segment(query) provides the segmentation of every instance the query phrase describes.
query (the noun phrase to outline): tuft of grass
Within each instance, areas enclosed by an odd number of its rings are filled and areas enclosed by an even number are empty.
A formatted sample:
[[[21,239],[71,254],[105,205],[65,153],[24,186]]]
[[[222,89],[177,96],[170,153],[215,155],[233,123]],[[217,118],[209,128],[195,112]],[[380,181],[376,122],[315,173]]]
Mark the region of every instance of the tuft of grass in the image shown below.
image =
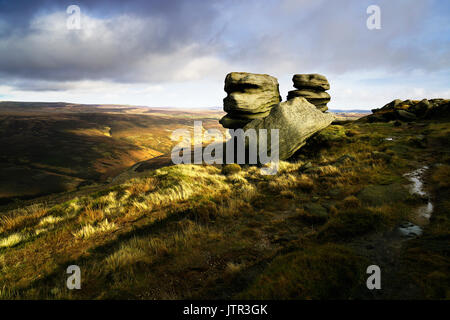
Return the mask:
[[[12,247],[27,239],[27,236],[21,233],[14,233],[2,239],[0,239],[0,246],[1,248],[8,247]]]
[[[237,173],[241,171],[241,166],[238,164],[233,163],[231,164],[227,164],[222,167],[221,173],[225,175],[228,175]]]
[[[291,191],[294,189],[299,189],[303,191],[308,192],[312,191],[314,187],[314,183],[312,179],[308,175],[304,174],[299,175],[291,174],[283,174],[278,176],[277,176],[272,180],[268,183],[268,187],[272,192]]]
[[[40,218],[47,214],[48,210],[45,206],[37,204],[39,205],[33,205],[20,209],[9,212],[7,214],[0,217],[0,233],[20,230],[26,227],[32,226],[38,222]]]
[[[179,223],[178,231],[172,234],[161,236],[151,236],[135,237],[121,244],[117,250],[104,259],[101,267],[106,266],[106,271],[116,271],[127,268],[132,269],[134,265],[149,265],[156,261],[160,258],[165,257],[172,253],[189,249],[190,241],[198,238],[202,235],[209,234],[209,231],[203,227],[188,220],[184,220]]]
[[[95,222],[103,220],[104,216],[104,214],[103,210],[99,209],[94,209],[90,206],[87,206],[82,213],[78,216],[78,221],[83,224],[91,224]]]
[[[342,205],[343,207],[348,209],[351,208],[356,208],[360,206],[360,202],[358,198],[352,195],[351,196],[347,196],[347,197],[343,199]]]
[[[78,231],[73,234],[76,238],[82,239],[86,239],[92,237],[94,234],[107,232],[116,230],[117,228],[116,224],[113,222],[108,222],[108,218],[96,225],[89,224],[84,226]]]
[[[341,174],[340,170],[336,167],[332,165],[325,165],[327,166],[322,166],[317,168],[318,170],[318,175],[322,177],[325,176],[337,176],[341,175]]]
[[[137,179],[131,184],[127,187],[126,191],[129,195],[129,197],[136,197],[141,196],[153,191],[157,188],[159,180],[154,177],[148,177],[148,178],[137,180]]]
[[[0,300],[10,300],[17,299],[19,295],[17,291],[12,289],[5,286],[4,285],[1,289],[0,287]]]
[[[44,217],[40,220],[38,226],[43,227],[56,224],[57,223],[64,220],[62,217],[56,217],[52,215]]]

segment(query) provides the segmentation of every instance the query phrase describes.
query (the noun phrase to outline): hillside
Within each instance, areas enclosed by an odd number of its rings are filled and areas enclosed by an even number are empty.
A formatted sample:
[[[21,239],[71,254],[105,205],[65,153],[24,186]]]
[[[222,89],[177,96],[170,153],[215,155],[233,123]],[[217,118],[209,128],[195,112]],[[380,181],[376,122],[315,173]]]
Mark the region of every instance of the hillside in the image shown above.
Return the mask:
[[[10,210],[4,209],[0,218],[0,298],[89,299],[125,298],[130,299],[234,299],[449,299],[449,242],[450,121],[448,117],[440,117],[375,121],[370,116],[354,121],[336,122],[310,138],[305,146],[287,161],[281,162],[279,172],[273,176],[262,175],[257,166],[209,165],[143,166],[140,172],[130,171],[126,179],[99,186],[95,191],[63,193],[41,201],[25,202]],[[114,147],[140,147],[140,151],[155,150],[163,154],[165,150],[153,142],[146,144],[137,138],[130,144],[131,132],[142,131],[163,121],[125,115],[123,123],[110,113],[97,118],[89,114],[88,119],[99,127],[108,125],[110,134],[123,144]],[[383,270],[383,291],[368,291],[366,287],[366,267],[375,264]],[[83,275],[82,290],[68,290],[65,285],[67,265],[79,265]],[[98,129],[86,137],[80,132],[75,133],[84,143],[90,139],[100,142],[111,138]],[[411,174],[424,184],[422,194],[413,192]],[[192,119],[170,118],[176,124],[192,123]],[[432,207],[431,219],[424,215],[423,207],[429,208],[429,202]],[[49,160],[43,164],[60,168]],[[77,150],[76,155],[83,156],[87,151]],[[76,114],[76,119],[81,122],[84,115]],[[92,126],[84,125],[85,130],[93,130]],[[33,125],[24,132],[34,132]],[[57,116],[54,121],[65,121]]]
[[[196,111],[128,106],[100,105],[81,105],[64,103],[0,102],[0,146],[3,151],[0,157],[0,176],[2,183],[0,187],[0,204],[6,204],[18,199],[26,199],[42,195],[73,190],[85,186],[93,185],[107,181],[137,162],[155,157],[168,152],[174,144],[170,139],[170,131],[180,127],[191,126],[193,118],[203,121],[205,128],[218,127],[216,120],[222,112],[214,111]]]

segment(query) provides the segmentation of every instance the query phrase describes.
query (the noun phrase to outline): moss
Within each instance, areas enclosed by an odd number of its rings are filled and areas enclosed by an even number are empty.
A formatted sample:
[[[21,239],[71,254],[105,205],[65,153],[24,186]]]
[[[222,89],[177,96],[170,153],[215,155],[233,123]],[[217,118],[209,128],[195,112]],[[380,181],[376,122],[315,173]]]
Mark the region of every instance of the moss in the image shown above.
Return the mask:
[[[400,202],[408,199],[410,195],[407,189],[400,184],[392,184],[388,185],[370,185],[365,187],[359,192],[357,196],[363,205],[374,206],[379,206],[386,203]]]
[[[333,145],[332,144],[341,142],[347,139],[346,131],[344,127],[345,126],[337,125],[331,125],[326,128],[322,130],[317,133],[312,137],[311,142],[313,144],[317,144],[324,147],[329,146]]]
[[[357,256],[350,250],[343,246],[331,244],[327,244],[319,246],[312,246],[280,256],[274,259],[263,273],[256,279],[252,285],[236,297],[242,299],[347,299],[351,298],[360,281],[363,269],[363,260]]]
[[[317,134],[318,138],[324,141],[333,142],[345,140],[347,136],[346,131],[344,127],[340,125],[332,125],[322,130]]]
[[[316,216],[326,218],[328,215],[327,210],[321,205],[317,203],[308,203],[304,205],[304,209],[308,212],[314,216]]]
[[[321,215],[310,212],[312,211],[308,211],[301,209],[297,209],[296,211],[297,215],[295,217],[306,223],[311,224],[321,224],[325,223],[327,219],[327,215]]]
[[[384,224],[385,221],[384,216],[380,213],[371,211],[367,209],[346,209],[348,210],[341,211],[336,214],[322,227],[317,236],[319,240],[336,241],[348,240],[355,237],[374,231]]]
[[[450,186],[450,166],[448,165],[442,165],[437,167],[437,169],[433,172],[432,177],[432,181],[440,188],[449,188]]]

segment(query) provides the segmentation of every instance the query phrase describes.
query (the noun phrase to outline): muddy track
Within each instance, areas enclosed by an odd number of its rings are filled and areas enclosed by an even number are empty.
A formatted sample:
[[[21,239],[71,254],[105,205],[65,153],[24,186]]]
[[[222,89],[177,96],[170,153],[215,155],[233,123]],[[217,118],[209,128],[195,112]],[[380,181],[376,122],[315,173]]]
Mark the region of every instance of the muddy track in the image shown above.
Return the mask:
[[[409,241],[413,239],[418,239],[422,234],[422,227],[429,223],[428,219],[424,223],[423,210],[424,206],[420,205],[414,213],[418,217],[412,217],[408,220],[421,221],[421,226],[417,226],[410,221],[403,222],[391,230],[376,233],[357,239],[348,245],[368,261],[369,265],[376,265],[380,267],[381,273],[381,290],[368,290],[364,284],[356,294],[357,299],[373,299],[388,300],[397,299],[404,300],[419,299],[423,298],[421,290],[415,283],[411,282],[411,278],[405,273],[405,262],[403,257]],[[428,197],[428,209],[432,199],[436,199],[427,184],[430,174],[429,166],[424,166],[410,173],[417,177],[421,180],[418,186],[412,179],[411,192],[419,195]]]

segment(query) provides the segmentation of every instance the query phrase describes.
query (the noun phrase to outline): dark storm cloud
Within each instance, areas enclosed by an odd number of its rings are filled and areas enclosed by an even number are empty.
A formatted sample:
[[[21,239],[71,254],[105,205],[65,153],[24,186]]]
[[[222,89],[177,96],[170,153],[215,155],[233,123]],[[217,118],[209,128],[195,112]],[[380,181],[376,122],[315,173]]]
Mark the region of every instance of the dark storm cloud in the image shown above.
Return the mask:
[[[213,49],[209,46],[215,22],[219,13],[220,2],[210,1],[77,1],[82,13],[82,30],[67,30],[65,9],[73,2],[61,1],[15,1],[9,2],[1,1],[0,9],[0,73],[12,77],[52,80],[105,79],[112,81],[151,81],[172,79],[175,68],[180,68],[191,59],[206,56]]]

